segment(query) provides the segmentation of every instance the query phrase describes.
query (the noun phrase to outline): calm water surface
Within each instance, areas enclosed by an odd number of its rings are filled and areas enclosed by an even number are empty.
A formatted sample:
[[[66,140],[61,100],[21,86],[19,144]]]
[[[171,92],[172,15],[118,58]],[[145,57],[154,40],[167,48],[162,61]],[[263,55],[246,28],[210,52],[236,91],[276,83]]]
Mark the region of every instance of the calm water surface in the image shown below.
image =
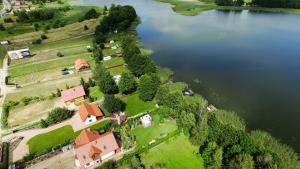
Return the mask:
[[[267,130],[284,142],[291,145],[300,153],[300,32],[300,15],[260,13],[246,11],[238,12],[211,11],[195,16],[182,16],[172,11],[170,5],[148,0],[77,0],[73,2],[82,5],[93,5],[128,4],[134,6],[142,21],[138,28],[141,39],[145,46],[151,48],[155,51],[152,57],[160,65],[172,68],[175,72],[175,80],[188,82],[194,90],[202,94],[212,103],[222,108],[236,111],[245,118],[250,128]]]

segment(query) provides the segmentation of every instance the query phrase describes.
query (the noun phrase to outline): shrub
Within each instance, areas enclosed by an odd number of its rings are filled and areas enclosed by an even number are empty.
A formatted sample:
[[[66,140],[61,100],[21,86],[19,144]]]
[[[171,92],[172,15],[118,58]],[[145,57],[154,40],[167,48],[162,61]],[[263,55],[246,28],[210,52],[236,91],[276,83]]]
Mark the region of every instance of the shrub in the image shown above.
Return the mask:
[[[4,24],[0,24],[0,30],[3,31],[7,29],[2,25]]]
[[[113,95],[105,95],[104,100],[104,107],[107,111],[111,113],[115,113],[121,111],[123,111],[124,110],[126,105],[125,104],[123,101],[118,98],[117,98]]]
[[[5,18],[4,21],[6,23],[10,23],[14,22],[12,18]]]
[[[35,39],[37,40],[33,40],[32,43],[33,44],[41,44],[42,42],[42,40],[40,39]]]
[[[47,122],[43,119],[41,119],[40,124],[41,127],[43,128],[47,128],[49,126]]]
[[[43,123],[47,123],[48,126],[52,124],[54,124],[69,118],[73,116],[74,112],[75,111],[71,111],[66,108],[61,108],[59,107],[54,109],[49,112],[48,111],[48,116],[46,120],[41,121],[41,125],[46,126],[46,124],[42,124]]]
[[[57,56],[59,57],[63,57],[64,56],[61,52],[57,52]]]
[[[44,34],[42,36],[41,34],[41,39],[45,40],[45,39],[49,38]]]
[[[20,101],[26,106],[27,105],[31,102],[29,101],[32,101],[32,98],[30,97],[22,97]]]

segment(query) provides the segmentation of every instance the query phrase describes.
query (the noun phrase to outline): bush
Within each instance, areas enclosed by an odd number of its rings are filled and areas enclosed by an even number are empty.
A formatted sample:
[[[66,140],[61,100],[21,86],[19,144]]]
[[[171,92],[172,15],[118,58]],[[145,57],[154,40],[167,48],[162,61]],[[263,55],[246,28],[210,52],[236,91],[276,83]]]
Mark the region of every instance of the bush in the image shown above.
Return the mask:
[[[10,23],[14,22],[12,18],[5,18],[4,21],[6,23]]]
[[[74,112],[75,111],[71,111],[66,108],[61,108],[59,107],[52,110],[53,111],[48,112],[48,116],[46,120],[41,120],[41,126],[44,126],[54,124],[60,122],[73,116]]]
[[[64,56],[61,52],[57,52],[57,56],[59,57],[63,57]]]
[[[7,119],[8,118],[10,109],[18,105],[19,103],[20,102],[13,101],[9,101],[5,103],[4,103],[2,107],[2,115],[1,122],[3,127],[7,127],[8,124]]]
[[[26,106],[27,105],[31,102],[29,101],[32,101],[32,98],[30,97],[22,97],[20,101]]]
[[[43,119],[41,119],[40,124],[41,127],[43,128],[47,128],[49,126],[47,122]]]
[[[4,24],[0,24],[0,30],[3,31],[7,29],[2,25]]]
[[[33,44],[41,44],[42,42],[42,40],[40,39],[35,39],[37,40],[33,40],[32,43]]]
[[[3,151],[3,155],[2,159],[3,157],[3,161],[0,165],[0,168],[3,169],[7,169],[9,166],[9,143],[4,142],[3,145],[3,149],[2,153]]]
[[[44,40],[48,38],[44,33],[42,36],[41,34],[41,39]]]

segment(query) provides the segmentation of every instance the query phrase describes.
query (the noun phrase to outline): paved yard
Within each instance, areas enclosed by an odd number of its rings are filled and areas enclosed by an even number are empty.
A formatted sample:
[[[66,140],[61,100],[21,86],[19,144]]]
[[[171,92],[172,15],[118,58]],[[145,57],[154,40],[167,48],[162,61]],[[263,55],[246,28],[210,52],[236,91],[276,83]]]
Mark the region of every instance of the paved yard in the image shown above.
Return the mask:
[[[34,165],[28,168],[31,169],[72,169],[76,168],[75,163],[75,157],[73,151],[74,150],[69,150],[65,152],[48,159]]]

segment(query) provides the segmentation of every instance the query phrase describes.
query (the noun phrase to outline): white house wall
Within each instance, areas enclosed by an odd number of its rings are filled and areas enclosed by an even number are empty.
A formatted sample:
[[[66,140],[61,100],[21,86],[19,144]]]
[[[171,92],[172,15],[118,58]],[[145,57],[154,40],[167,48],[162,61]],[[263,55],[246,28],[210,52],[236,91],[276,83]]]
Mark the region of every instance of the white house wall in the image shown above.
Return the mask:
[[[96,122],[97,120],[96,116],[91,115],[91,116],[86,119],[85,121],[85,125],[86,125]]]
[[[113,151],[103,156],[101,156],[101,160],[104,160],[114,155],[115,153],[115,151]]]

